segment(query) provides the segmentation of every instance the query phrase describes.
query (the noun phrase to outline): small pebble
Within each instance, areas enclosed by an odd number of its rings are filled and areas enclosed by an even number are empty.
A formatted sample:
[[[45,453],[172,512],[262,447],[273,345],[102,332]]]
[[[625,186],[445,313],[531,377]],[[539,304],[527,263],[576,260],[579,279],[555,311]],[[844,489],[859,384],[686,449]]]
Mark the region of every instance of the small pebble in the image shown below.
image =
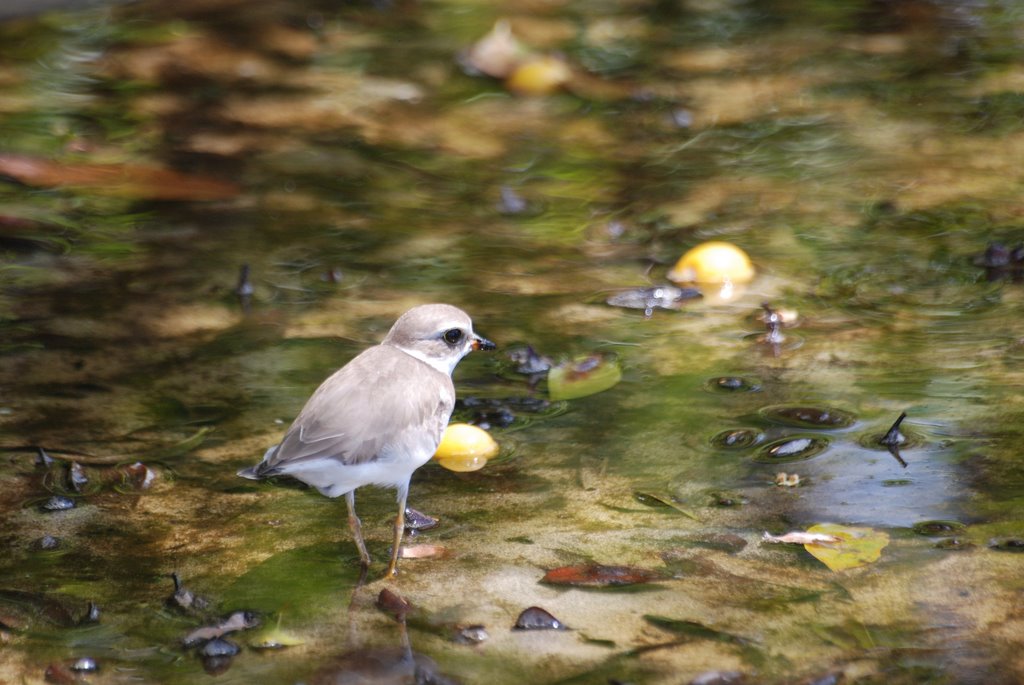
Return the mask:
[[[80,657],[73,662],[70,666],[71,670],[79,672],[95,672],[99,670],[98,663],[92,657]]]
[[[204,644],[199,651],[199,655],[204,658],[232,656],[238,654],[240,650],[239,646],[223,638],[214,638]]]
[[[88,484],[88,478],[85,474],[80,464],[76,462],[71,462],[67,468],[67,483],[69,488],[77,493],[81,493],[84,486]]]
[[[459,644],[475,645],[483,642],[489,639],[489,635],[483,625],[471,625],[458,628],[454,637],[454,641]]]
[[[406,530],[413,531],[422,531],[432,529],[439,525],[439,519],[426,514],[407,506],[405,513],[405,524]]]
[[[68,497],[64,496],[55,495],[42,504],[42,509],[45,511],[52,512],[68,510],[75,508],[76,504],[74,500]]]
[[[58,548],[61,543],[60,539],[50,535],[45,535],[37,541],[37,547],[42,550],[53,550]]]
[[[378,608],[386,613],[392,614],[398,620],[403,620],[405,616],[412,608],[409,602],[396,593],[384,587],[379,593],[377,599],[376,604]]]
[[[1024,552],[1024,539],[1018,538],[999,538],[990,540],[989,544],[989,548],[1000,551],[1017,552]]]
[[[565,630],[566,626],[547,611],[539,607],[534,606],[526,609],[517,618],[513,629],[518,630],[542,630],[546,629],[559,630]]]
[[[699,675],[690,681],[690,685],[732,685],[744,682],[744,674],[737,671],[709,671]]]
[[[73,685],[79,682],[78,677],[72,671],[62,664],[56,663],[52,663],[46,669],[44,675],[46,682],[56,685]]]

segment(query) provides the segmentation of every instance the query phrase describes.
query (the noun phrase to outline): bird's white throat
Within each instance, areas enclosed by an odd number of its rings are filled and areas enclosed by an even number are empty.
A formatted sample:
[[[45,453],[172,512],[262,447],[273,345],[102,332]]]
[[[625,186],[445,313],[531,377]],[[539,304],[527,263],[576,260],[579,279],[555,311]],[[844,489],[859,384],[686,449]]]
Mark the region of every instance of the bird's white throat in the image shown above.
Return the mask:
[[[402,346],[395,346],[401,351],[427,364],[438,371],[451,376],[455,368],[464,355],[453,352],[442,357],[432,356],[420,350]]]

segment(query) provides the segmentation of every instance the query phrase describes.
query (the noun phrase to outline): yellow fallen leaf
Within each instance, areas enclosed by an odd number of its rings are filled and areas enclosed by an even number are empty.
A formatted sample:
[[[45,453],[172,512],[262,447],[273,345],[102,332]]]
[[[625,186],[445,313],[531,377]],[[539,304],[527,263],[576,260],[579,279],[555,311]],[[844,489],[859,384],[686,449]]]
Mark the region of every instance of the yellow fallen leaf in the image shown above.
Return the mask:
[[[805,544],[806,550],[833,571],[839,571],[862,566],[875,562],[880,558],[882,549],[888,545],[889,537],[887,533],[869,528],[844,526],[839,524],[825,523],[813,525],[806,532],[832,536],[840,541],[827,546],[813,543]]]

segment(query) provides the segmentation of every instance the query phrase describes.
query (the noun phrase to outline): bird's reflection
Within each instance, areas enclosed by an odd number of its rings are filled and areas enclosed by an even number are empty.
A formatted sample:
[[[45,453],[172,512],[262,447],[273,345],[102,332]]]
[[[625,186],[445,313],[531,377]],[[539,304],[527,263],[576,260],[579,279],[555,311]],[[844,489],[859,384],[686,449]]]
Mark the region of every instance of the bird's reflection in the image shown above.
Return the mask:
[[[428,657],[414,652],[411,645],[406,622],[406,613],[410,608],[409,603],[388,589],[381,591],[376,603],[381,610],[395,616],[398,647],[361,647],[351,618],[357,613],[351,604],[349,610],[349,650],[320,668],[310,679],[310,685],[458,685],[458,681],[440,673],[437,663]],[[361,588],[361,584],[353,594],[353,606]]]

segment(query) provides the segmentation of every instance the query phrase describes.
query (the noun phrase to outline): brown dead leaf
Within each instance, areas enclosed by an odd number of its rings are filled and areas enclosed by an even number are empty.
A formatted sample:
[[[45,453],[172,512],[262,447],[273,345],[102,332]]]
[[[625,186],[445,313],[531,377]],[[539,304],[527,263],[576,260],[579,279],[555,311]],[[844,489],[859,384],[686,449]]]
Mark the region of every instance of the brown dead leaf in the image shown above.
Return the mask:
[[[595,587],[618,586],[641,584],[663,579],[663,575],[651,570],[625,566],[608,566],[597,564],[585,564],[557,568],[548,570],[540,582],[549,584],[562,585]]]
[[[12,178],[26,185],[38,187],[55,187],[86,188],[97,194],[122,197],[159,200],[220,200],[235,197],[239,192],[238,185],[209,177],[183,174],[169,169],[127,164],[61,163],[27,156],[2,154],[0,158],[0,175]]]

